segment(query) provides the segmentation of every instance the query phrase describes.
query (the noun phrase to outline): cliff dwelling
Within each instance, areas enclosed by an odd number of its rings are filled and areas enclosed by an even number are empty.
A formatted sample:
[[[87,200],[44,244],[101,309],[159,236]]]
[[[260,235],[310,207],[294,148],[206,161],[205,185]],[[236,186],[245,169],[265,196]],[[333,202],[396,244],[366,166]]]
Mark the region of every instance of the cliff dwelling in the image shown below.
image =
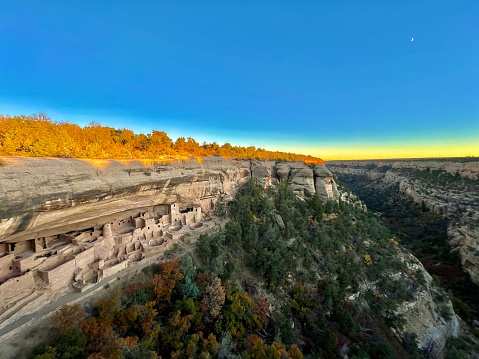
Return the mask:
[[[0,313],[13,306],[16,302],[31,296],[36,292],[53,292],[72,286],[78,291],[83,291],[91,285],[145,259],[161,254],[165,249],[167,243],[175,242],[189,232],[206,230],[208,226],[204,221],[205,217],[200,206],[180,207],[177,202],[166,204],[161,204],[139,211],[133,215],[111,219],[107,222],[83,229],[16,242],[5,242],[0,244]]]

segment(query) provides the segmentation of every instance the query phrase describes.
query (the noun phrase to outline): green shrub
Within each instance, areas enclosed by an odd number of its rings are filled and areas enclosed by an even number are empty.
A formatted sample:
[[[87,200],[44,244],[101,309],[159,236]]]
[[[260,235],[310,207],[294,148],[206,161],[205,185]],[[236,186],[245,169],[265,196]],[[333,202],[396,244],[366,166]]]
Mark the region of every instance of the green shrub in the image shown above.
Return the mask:
[[[447,350],[445,355],[445,359],[467,359],[467,353],[460,349],[457,348],[453,346]]]
[[[453,311],[451,307],[447,306],[443,306],[440,310],[440,314],[444,319],[448,321],[452,319],[453,315]]]

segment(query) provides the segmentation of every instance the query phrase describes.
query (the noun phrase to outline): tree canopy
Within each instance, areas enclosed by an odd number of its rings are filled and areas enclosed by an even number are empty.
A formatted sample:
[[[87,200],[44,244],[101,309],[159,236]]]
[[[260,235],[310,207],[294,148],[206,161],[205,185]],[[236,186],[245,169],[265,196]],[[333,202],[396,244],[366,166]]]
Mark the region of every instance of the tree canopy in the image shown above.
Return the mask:
[[[199,144],[195,139],[180,137],[174,142],[166,132],[154,130],[147,134],[136,134],[128,129],[117,129],[100,125],[93,122],[83,128],[77,125],[66,122],[53,122],[45,114],[29,116],[8,116],[0,115],[0,155],[28,156],[33,157],[61,157],[103,159],[157,159],[164,160],[181,158],[209,156],[213,155],[226,157],[272,160],[302,161],[308,163],[315,164],[323,162],[320,158],[284,152],[270,151],[252,146],[247,147],[233,146],[228,143],[221,145],[215,142]]]
[[[62,308],[51,322],[58,338],[38,349],[35,358],[206,358],[210,357],[233,358],[343,358],[345,353],[352,358],[424,358],[425,354],[417,348],[414,335],[408,333],[398,342],[405,320],[397,310],[399,305],[415,295],[422,282],[419,271],[413,273],[402,259],[402,249],[377,217],[346,203],[329,202],[324,205],[315,198],[303,202],[285,185],[265,191],[250,180],[237,193],[235,199],[228,204],[228,223],[223,227],[199,237],[195,250],[143,270],[144,276],[128,282],[99,301],[84,320],[84,312],[76,307]],[[362,288],[365,282],[374,283],[374,287]],[[391,278],[392,273],[401,274],[395,279]]]

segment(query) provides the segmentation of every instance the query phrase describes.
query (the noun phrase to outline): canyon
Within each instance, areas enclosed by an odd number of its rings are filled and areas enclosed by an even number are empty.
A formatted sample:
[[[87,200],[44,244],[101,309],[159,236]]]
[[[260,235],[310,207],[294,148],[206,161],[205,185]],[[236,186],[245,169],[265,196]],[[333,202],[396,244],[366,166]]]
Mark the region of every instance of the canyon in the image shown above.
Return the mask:
[[[329,162],[328,165],[340,179],[349,184],[355,181],[362,187],[368,187],[372,192],[381,193],[387,188],[397,188],[398,192],[429,211],[444,217],[448,222],[447,233],[452,251],[459,254],[462,266],[469,274],[474,282],[479,284],[479,161],[474,160],[464,162],[457,160],[451,159],[442,161],[438,160],[354,161],[343,161]]]
[[[198,235],[215,227],[213,212],[218,203],[226,203],[231,200],[239,187],[251,178],[266,188],[286,180],[299,198],[311,198],[316,192],[323,201],[338,198],[338,192],[331,173],[323,166],[309,167],[301,162],[281,163],[262,161],[248,161],[228,160],[221,157],[208,157],[199,162],[195,160],[169,163],[130,161],[3,157],[0,169],[0,302],[0,318],[2,322],[29,301],[45,302],[45,298],[55,297],[72,288],[81,292],[107,277],[152,258],[160,256],[175,243],[189,234]]]
[[[366,211],[364,204],[351,193],[337,185],[332,172],[324,165],[309,166],[301,162],[290,162],[228,159],[215,156],[194,160],[165,163],[148,161],[5,157],[0,159],[0,329],[15,321],[25,309],[35,310],[71,291],[84,292],[111,276],[118,275],[128,268],[142,265],[153,259],[160,258],[177,243],[185,238],[213,230],[217,224],[215,210],[228,204],[242,185],[252,179],[264,189],[285,182],[300,199],[310,199],[316,194],[323,203],[329,200],[350,202]],[[425,350],[432,345],[431,350],[441,354],[449,337],[458,335],[461,330],[460,319],[454,314],[450,300],[439,303],[435,298],[443,294],[413,255],[397,254],[412,270],[423,273],[426,280],[412,300],[403,304],[399,309],[407,320],[404,331],[417,334],[419,346]],[[359,173],[376,178],[386,177],[382,170],[375,171],[368,167],[357,168],[343,164],[330,163],[329,167],[336,173]],[[452,209],[436,200],[426,202],[433,210],[451,214]],[[439,312],[450,307],[451,317],[445,317]],[[474,170],[460,169],[469,176],[474,176]],[[364,288],[374,288],[374,283],[364,282]],[[417,188],[406,185],[403,179],[403,188]]]

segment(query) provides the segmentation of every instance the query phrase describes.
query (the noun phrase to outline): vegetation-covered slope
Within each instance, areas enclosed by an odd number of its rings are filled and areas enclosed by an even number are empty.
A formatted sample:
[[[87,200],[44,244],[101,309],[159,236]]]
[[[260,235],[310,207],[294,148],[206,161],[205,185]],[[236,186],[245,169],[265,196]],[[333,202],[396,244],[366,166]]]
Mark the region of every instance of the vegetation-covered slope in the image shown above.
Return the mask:
[[[448,289],[456,312],[469,323],[479,316],[479,308],[477,301],[479,294],[479,287],[472,282],[467,272],[462,270],[460,258],[457,252],[451,251],[447,231],[449,218],[432,212],[425,205],[423,201],[421,206],[402,193],[397,184],[385,185],[380,179],[372,181],[365,176],[339,175],[340,180],[350,187],[366,204],[372,210],[381,213],[381,217],[388,227],[397,232],[402,243],[409,247],[414,254],[424,265],[429,272],[436,277],[440,284]],[[432,187],[437,186],[443,181],[450,186],[451,191],[460,187],[463,191],[474,190],[477,185],[477,180],[472,180],[434,171],[409,171],[408,175],[426,182]]]
[[[252,182],[248,182],[227,207],[217,209],[217,214],[230,217],[224,228],[214,233],[201,235],[192,257],[190,253],[149,268],[134,282],[129,283],[98,302],[85,319],[80,306],[66,307],[52,318],[57,340],[38,349],[35,358],[156,358],[234,357],[255,358],[300,358],[309,354],[314,358],[405,358],[420,358],[429,352],[427,347],[422,352],[416,346],[415,335],[404,330],[405,320],[397,311],[402,303],[413,300],[426,285],[422,269],[411,262],[388,230],[376,217],[343,203],[328,202],[323,206],[316,196],[307,201],[301,201],[285,186],[265,192]],[[444,316],[450,316],[445,302]]]

